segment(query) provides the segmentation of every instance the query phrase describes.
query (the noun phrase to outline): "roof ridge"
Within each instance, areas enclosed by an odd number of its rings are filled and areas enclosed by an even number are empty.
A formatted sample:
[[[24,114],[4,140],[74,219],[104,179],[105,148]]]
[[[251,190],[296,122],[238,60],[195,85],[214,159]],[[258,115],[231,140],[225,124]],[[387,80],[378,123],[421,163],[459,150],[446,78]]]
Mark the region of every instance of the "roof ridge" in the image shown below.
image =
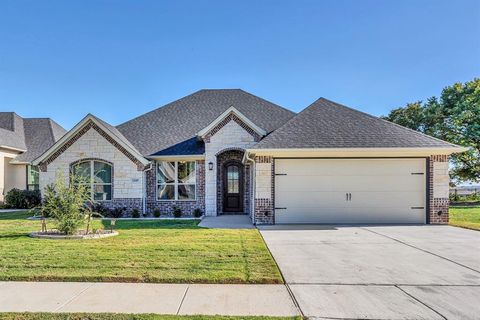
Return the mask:
[[[367,116],[371,118],[385,122],[396,126],[402,129],[433,139],[443,143],[447,143],[453,146],[459,146],[451,143],[429,135],[415,130],[398,124],[387,120],[367,113],[347,106],[330,100],[322,97],[317,100],[317,101],[322,99],[333,104],[350,110]]]
[[[118,130],[118,127],[122,126],[125,124],[135,120],[146,115],[154,112],[160,109],[162,109],[168,107],[172,104],[186,98],[202,91],[206,89],[201,89],[189,94],[184,96],[180,98],[169,102],[163,105],[156,107],[153,108],[155,109],[146,112],[133,118],[126,121],[115,126]]]
[[[239,90],[246,94],[258,99],[260,99],[268,102],[276,106],[293,114],[293,115],[297,115],[298,113],[295,112],[275,103],[271,101],[260,97],[242,89],[237,89]]]

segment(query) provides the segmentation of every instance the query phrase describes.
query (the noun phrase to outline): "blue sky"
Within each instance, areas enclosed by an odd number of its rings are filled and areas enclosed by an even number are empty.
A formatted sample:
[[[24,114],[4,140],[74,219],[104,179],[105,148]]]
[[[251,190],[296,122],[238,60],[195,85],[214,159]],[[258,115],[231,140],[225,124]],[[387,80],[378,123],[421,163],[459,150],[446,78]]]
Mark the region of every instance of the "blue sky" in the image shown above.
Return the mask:
[[[403,1],[345,1],[341,0],[323,1],[209,1],[205,0],[145,1],[45,1],[0,0],[0,111],[14,111],[25,117],[51,117],[69,129],[89,111],[115,125],[202,88],[240,88],[298,112],[321,96],[343,103],[375,115],[386,114],[391,108],[439,94],[442,88],[455,82],[464,82],[480,76],[480,1]]]

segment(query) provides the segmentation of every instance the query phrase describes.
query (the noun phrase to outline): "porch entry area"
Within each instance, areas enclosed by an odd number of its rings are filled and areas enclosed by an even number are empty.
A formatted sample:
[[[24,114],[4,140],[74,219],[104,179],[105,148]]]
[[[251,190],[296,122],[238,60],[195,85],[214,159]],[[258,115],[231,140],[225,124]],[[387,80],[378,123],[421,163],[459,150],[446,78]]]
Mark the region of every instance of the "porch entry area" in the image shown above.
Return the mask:
[[[249,214],[250,209],[249,206],[250,185],[249,181],[250,175],[250,166],[242,164],[243,152],[242,150],[228,150],[217,155],[217,211],[219,215],[244,215]]]

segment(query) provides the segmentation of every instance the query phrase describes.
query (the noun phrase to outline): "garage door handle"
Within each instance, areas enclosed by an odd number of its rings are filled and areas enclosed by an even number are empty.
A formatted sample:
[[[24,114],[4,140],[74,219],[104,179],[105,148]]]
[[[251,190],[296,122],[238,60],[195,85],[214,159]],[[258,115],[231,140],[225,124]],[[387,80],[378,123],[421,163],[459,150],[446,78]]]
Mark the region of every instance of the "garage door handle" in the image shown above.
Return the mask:
[[[351,201],[352,197],[351,193],[346,193],[346,201]]]
[[[288,208],[284,207],[277,207],[273,209],[277,210],[285,210]]]

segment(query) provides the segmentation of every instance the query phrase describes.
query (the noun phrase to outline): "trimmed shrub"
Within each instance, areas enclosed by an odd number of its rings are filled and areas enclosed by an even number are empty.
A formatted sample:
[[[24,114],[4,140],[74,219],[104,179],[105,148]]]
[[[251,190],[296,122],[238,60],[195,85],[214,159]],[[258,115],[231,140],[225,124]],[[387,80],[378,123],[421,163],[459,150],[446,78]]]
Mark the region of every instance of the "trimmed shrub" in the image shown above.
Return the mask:
[[[102,204],[103,203],[94,203],[91,208],[92,211],[104,217],[109,217],[110,215],[110,209]]]
[[[173,216],[176,218],[180,218],[182,216],[182,212],[181,208],[177,207],[173,207]]]
[[[132,218],[140,218],[140,213],[139,209],[135,208],[133,210],[132,208],[131,214]]]
[[[202,216],[203,213],[201,209],[200,208],[196,208],[193,212],[193,216],[197,218]]]
[[[153,215],[155,218],[159,218],[161,216],[161,212],[159,208],[155,208],[153,211]]]
[[[126,207],[115,207],[114,209],[110,209],[108,214],[110,218],[119,218],[123,217],[127,209]]]
[[[15,188],[6,193],[5,199],[5,207],[9,208],[20,209],[30,209],[39,206],[41,203],[41,195],[39,190],[20,190]]]

